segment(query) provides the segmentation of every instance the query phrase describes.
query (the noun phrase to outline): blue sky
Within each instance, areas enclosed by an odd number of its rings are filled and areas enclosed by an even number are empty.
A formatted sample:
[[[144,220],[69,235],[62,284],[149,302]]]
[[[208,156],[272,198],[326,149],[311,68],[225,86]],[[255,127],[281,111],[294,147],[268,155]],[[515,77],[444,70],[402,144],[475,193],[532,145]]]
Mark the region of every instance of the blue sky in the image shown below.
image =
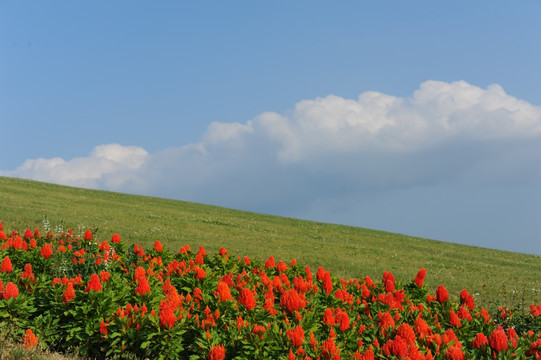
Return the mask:
[[[85,187],[187,200],[265,213],[374,228],[452,242],[541,255],[541,3],[537,1],[373,2],[276,1],[270,2],[68,2],[0,1],[0,132],[4,143],[0,152],[0,174]]]

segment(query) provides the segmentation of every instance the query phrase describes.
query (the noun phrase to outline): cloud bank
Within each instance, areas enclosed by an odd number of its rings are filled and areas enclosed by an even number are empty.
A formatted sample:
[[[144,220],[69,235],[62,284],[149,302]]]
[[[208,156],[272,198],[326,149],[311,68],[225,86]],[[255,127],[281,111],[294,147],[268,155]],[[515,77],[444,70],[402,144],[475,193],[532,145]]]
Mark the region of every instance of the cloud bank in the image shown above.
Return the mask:
[[[541,182],[541,108],[509,95],[497,84],[483,89],[462,81],[452,82],[426,81],[410,97],[404,98],[371,91],[361,93],[357,99],[347,99],[333,95],[299,102],[284,114],[266,112],[248,121],[235,123],[212,122],[198,142],[149,154],[144,148],[114,144],[97,146],[87,157],[65,160],[60,158],[27,160],[14,171],[0,171],[0,175],[26,178],[62,184],[167,197],[257,211],[300,216],[304,213],[320,213],[314,207],[329,207],[329,211],[346,211],[363,202],[370,203],[377,194],[412,188],[464,184],[470,186],[535,186]]]

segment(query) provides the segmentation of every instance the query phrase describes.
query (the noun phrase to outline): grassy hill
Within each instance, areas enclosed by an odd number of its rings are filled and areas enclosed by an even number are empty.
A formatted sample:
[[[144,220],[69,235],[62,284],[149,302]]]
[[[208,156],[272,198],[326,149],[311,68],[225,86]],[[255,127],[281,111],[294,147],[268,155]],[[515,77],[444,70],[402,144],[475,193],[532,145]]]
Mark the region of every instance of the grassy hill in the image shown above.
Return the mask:
[[[294,258],[302,265],[308,265],[315,270],[320,266],[330,270],[336,275],[348,278],[369,276],[379,281],[384,271],[391,271],[400,283],[410,282],[421,267],[427,268],[426,282],[433,291],[440,284],[444,284],[455,299],[463,288],[468,289],[480,303],[492,310],[502,305],[527,311],[529,303],[541,303],[541,257],[441,242],[374,230],[278,217],[187,202],[68,187],[26,180],[0,177],[0,219],[6,231],[16,230],[23,233],[27,227],[43,229],[43,220],[47,216],[53,230],[58,226],[71,227],[75,232],[98,228],[97,239],[109,240],[113,233],[119,233],[125,241],[150,247],[156,239],[175,251],[187,243],[195,250],[201,245],[211,254],[223,247],[235,256],[248,257],[265,260],[271,255],[288,262]]]

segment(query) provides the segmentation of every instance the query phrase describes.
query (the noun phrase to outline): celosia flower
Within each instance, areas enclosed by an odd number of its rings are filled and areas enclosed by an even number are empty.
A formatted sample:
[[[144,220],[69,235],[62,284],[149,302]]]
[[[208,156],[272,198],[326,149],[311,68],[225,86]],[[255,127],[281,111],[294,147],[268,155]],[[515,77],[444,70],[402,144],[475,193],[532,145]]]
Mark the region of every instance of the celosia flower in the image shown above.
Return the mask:
[[[453,360],[463,360],[465,359],[465,355],[463,352],[461,347],[455,344],[454,344],[448,348],[445,354],[446,359]]]
[[[340,349],[336,347],[336,346],[335,342],[333,337],[326,339],[322,346],[323,348],[322,355],[327,359],[331,359],[335,354],[339,354],[340,353]]]
[[[436,291],[436,297],[438,301],[439,302],[443,304],[445,302],[450,298],[446,289],[443,285],[439,285]]]
[[[339,324],[341,331],[343,331],[347,330],[350,326],[350,321],[347,312],[341,309],[337,309],[335,317],[335,321]]]
[[[239,302],[246,307],[247,310],[253,310],[255,307],[256,301],[255,303],[255,298],[254,294],[251,290],[247,288],[243,288],[240,293],[240,295]]]
[[[90,292],[91,290],[95,291],[100,292],[102,291],[102,287],[99,276],[96,274],[92,274],[86,288],[85,287],[85,292]]]
[[[22,344],[25,349],[32,349],[36,347],[38,343],[38,339],[32,331],[31,329],[28,329],[23,336]]]
[[[283,272],[287,270],[287,266],[281,259],[276,267],[277,271],[279,272]]]
[[[106,335],[108,333],[108,329],[106,324],[105,323],[103,319],[102,318],[100,325],[100,332],[102,335]]]
[[[265,269],[271,268],[275,267],[275,261],[274,256],[270,256],[268,260],[265,263]]]
[[[113,234],[111,241],[114,243],[119,243],[121,242],[121,238],[120,238],[119,234],[115,233],[116,234]]]
[[[23,273],[21,273],[20,278],[23,279],[28,279],[28,282],[35,282],[35,275],[33,274],[32,267],[30,263],[25,264],[25,265]]]
[[[12,272],[13,268],[12,269],[12,264],[10,259],[7,255],[3,260],[1,265],[0,266],[0,271],[3,272]]]
[[[146,294],[151,292],[150,286],[147,279],[145,275],[143,274],[143,275],[138,277],[137,282],[137,286],[134,293],[145,296]]]
[[[384,271],[383,280],[383,282],[385,289],[386,292],[394,292],[395,290],[395,280],[394,275],[390,272]]]
[[[52,244],[46,243],[46,245],[45,243],[40,251],[40,255],[46,259],[48,259],[52,256],[53,252],[51,245]]]
[[[304,338],[305,338],[304,333],[304,329],[299,325],[293,329],[289,329],[286,331],[286,335],[290,340],[294,347],[298,347],[302,346]]]
[[[329,271],[326,271],[323,278],[323,284],[322,286],[328,296],[330,294],[333,288],[332,280]]]
[[[306,301],[304,295],[300,295],[295,289],[290,289],[285,291],[282,295],[280,299],[280,303],[281,307],[285,309],[291,313],[292,312],[298,310],[306,306]]]
[[[498,353],[504,350],[508,349],[508,339],[506,334],[502,327],[503,326],[499,326],[490,334],[489,339],[489,344],[492,349]]]
[[[426,269],[425,268],[421,268],[417,274],[414,280],[416,284],[418,287],[422,287],[426,273]]]
[[[381,310],[378,314],[378,325],[381,331],[385,331],[389,328],[394,328],[395,324],[394,320],[390,314],[389,312],[381,313]]]
[[[450,311],[449,320],[449,321],[451,325],[457,328],[461,327],[461,323],[460,319],[451,307]]]
[[[488,340],[486,336],[482,333],[478,333],[475,338],[472,342],[472,346],[476,348],[481,348],[488,344]]]
[[[110,273],[107,271],[101,271],[100,274],[100,278],[102,282],[106,282],[108,281],[110,277]]]
[[[92,239],[93,236],[91,231],[90,230],[86,230],[84,236],[84,240],[88,241]]]
[[[403,323],[398,326],[396,330],[396,334],[400,336],[406,343],[406,344],[410,346],[415,344],[416,337],[414,331],[408,323]]]
[[[335,324],[334,311],[334,309],[330,308],[326,308],[324,312],[323,319],[323,323],[328,324],[326,325],[332,326]]]
[[[176,319],[173,308],[172,307],[167,301],[161,301],[159,307],[159,313],[160,325],[164,327],[171,328],[174,326]]]
[[[475,307],[474,299],[473,298],[471,294],[470,295],[466,289],[463,289],[460,294],[460,296],[461,304],[466,306],[468,309],[473,310]]]
[[[210,350],[209,355],[209,360],[221,360],[225,359],[226,351],[225,352],[225,347],[222,345],[216,345]]]
[[[214,294],[219,297],[219,301],[221,302],[232,299],[230,289],[227,283],[223,281],[220,281],[217,286],[217,289]]]
[[[66,286],[66,288],[63,294],[62,298],[64,303],[69,303],[76,295],[73,286],[73,282],[71,281],[69,281]]]
[[[9,300],[11,298],[17,298],[19,294],[19,291],[16,285],[12,282],[8,282],[5,287],[3,294],[3,297],[5,300]]]
[[[154,250],[157,252],[162,252],[163,250],[163,246],[160,241],[158,241],[156,240],[154,244]]]
[[[33,237],[33,235],[32,231],[28,228],[27,228],[24,234],[24,239],[28,240],[29,239]]]

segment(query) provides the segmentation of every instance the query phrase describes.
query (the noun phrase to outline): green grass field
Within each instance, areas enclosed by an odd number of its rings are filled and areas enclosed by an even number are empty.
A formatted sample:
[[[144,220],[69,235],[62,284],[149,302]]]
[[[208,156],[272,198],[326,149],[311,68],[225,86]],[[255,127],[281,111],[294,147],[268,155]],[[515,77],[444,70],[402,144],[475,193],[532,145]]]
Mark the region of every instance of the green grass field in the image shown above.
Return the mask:
[[[398,282],[410,282],[421,267],[427,268],[426,282],[433,293],[438,284],[444,284],[455,300],[463,288],[474,294],[476,301],[493,311],[499,306],[505,306],[527,312],[530,303],[541,303],[541,257],[537,256],[461,245],[354,227],[291,219],[180,201],[76,188],[18,179],[0,177],[0,219],[6,231],[16,230],[23,233],[26,227],[43,229],[43,219],[47,216],[53,230],[58,226],[71,227],[75,232],[98,228],[97,239],[109,240],[113,233],[119,233],[125,241],[150,247],[156,239],[175,251],[187,243],[195,250],[201,245],[211,254],[223,247],[235,256],[248,257],[265,260],[271,255],[288,262],[294,257],[300,265],[308,265],[315,270],[320,266],[332,271],[334,275],[348,278],[370,276],[379,282],[384,271],[392,271]]]

